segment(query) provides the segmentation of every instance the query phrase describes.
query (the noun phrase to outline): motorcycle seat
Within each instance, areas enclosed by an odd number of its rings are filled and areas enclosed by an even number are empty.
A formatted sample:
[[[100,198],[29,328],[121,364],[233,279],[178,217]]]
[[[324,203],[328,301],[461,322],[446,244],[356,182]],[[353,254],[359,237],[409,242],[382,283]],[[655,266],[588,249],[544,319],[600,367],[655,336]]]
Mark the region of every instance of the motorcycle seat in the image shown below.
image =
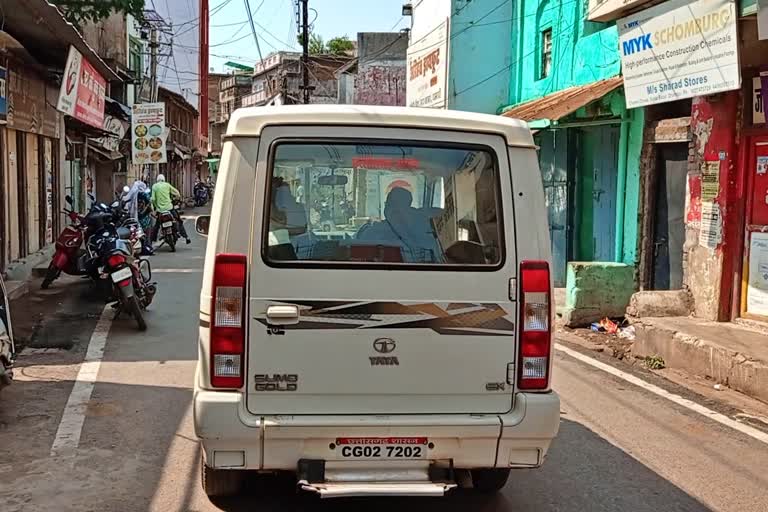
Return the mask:
[[[131,234],[131,230],[129,228],[123,227],[118,227],[117,229],[117,233],[120,239],[125,240],[131,239],[130,238]]]

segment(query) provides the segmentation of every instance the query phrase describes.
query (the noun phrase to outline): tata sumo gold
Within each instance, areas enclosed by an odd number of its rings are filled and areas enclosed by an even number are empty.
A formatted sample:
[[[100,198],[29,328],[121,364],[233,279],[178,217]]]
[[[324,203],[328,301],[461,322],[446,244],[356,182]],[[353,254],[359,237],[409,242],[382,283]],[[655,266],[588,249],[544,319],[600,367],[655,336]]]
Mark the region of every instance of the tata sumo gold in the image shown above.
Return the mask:
[[[506,485],[511,469],[540,467],[559,428],[559,397],[550,389],[552,361],[552,288],[547,215],[534,142],[526,123],[506,118],[441,110],[347,106],[292,106],[242,109],[234,113],[225,136],[212,213],[197,220],[197,231],[208,236],[200,309],[199,356],[195,382],[194,423],[202,448],[202,484],[209,497],[241,492],[245,473],[294,475],[298,489],[327,497],[384,495],[439,496],[458,486],[492,493]]]

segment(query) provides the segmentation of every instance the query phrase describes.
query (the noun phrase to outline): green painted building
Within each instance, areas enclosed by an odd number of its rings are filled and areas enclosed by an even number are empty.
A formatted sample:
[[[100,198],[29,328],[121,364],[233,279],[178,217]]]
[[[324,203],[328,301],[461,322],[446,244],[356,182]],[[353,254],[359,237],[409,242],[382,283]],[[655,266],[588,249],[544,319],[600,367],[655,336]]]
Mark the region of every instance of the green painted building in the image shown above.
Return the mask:
[[[503,114],[524,119],[537,131],[535,137],[540,147],[540,164],[548,204],[556,286],[566,285],[566,265],[568,261],[608,262],[634,265],[637,253],[639,188],[639,164],[644,122],[642,109],[626,110],[623,93],[616,23],[600,23],[587,20],[587,3],[582,0],[521,0],[516,3],[511,37],[512,57],[509,78],[510,105],[503,110]]]

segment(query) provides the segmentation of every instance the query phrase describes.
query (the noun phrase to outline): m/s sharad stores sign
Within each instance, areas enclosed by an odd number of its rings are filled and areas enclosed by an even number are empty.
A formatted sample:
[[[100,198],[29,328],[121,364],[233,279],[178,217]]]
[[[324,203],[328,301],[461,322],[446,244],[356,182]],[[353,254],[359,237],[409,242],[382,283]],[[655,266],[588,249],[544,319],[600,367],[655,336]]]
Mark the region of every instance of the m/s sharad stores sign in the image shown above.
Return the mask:
[[[619,50],[622,62],[627,107],[631,108],[737,89],[741,86],[738,59],[738,48],[736,7],[734,0],[672,0],[617,21],[619,33]]]

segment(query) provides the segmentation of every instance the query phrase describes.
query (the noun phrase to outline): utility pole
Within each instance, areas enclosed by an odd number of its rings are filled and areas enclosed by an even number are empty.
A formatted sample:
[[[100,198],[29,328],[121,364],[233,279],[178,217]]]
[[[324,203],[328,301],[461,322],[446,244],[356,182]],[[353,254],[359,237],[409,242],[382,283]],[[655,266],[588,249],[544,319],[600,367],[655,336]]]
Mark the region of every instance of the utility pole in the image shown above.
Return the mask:
[[[149,46],[150,50],[150,102],[156,102],[158,94],[158,79],[157,75],[158,61],[158,50],[159,46],[158,39],[158,32],[155,26],[153,25],[150,30],[150,42]]]
[[[159,46],[158,37],[158,29],[152,24],[150,32],[150,82],[151,86],[150,95],[150,102],[153,103],[158,101],[158,76],[157,72],[158,64],[158,50]],[[153,183],[159,173],[159,164],[152,164],[150,174],[150,183]]]
[[[309,34],[308,11],[308,0],[300,0],[302,7],[302,46],[303,50],[302,55],[302,61],[303,83],[302,87],[303,91],[303,100],[304,104],[309,104],[310,100],[309,71],[308,67],[309,63]]]

